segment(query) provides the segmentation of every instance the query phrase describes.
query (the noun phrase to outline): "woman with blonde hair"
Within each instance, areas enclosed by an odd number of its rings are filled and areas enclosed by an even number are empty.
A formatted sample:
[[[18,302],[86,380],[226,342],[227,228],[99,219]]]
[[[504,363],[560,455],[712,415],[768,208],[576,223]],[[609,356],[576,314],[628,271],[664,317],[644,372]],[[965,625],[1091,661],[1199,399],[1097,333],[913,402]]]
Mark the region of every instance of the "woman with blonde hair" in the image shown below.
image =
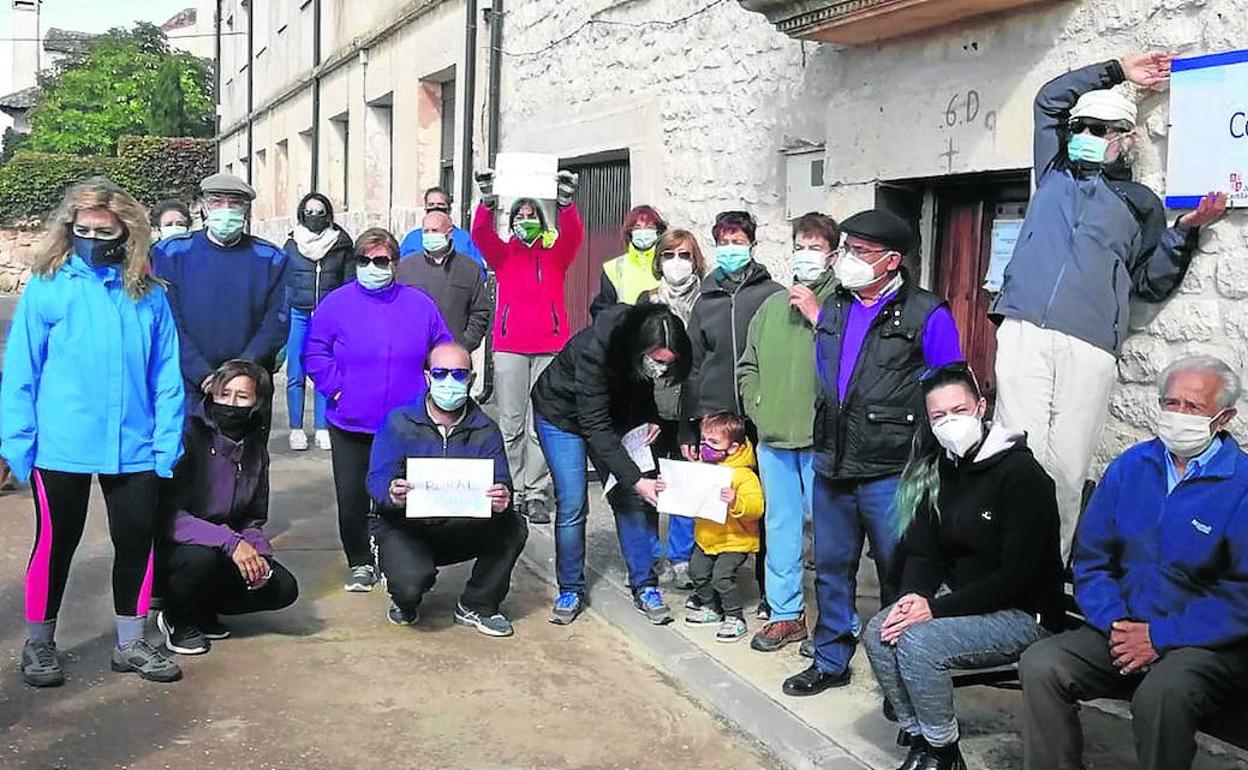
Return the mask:
[[[56,620],[74,552],[84,530],[92,474],[98,475],[106,506],[114,554],[112,581],[118,642],[112,651],[111,668],[118,672],[136,672],[144,679],[166,682],[181,678],[179,666],[144,639],[144,622],[151,594],[153,537],[157,524],[157,479],[170,477],[181,452],[184,400],[176,329],[163,285],[153,276],[149,260],[150,229],[145,212],[127,192],[106,178],[96,177],[71,187],[48,222],[33,263],[33,276],[17,305],[4,360],[4,376],[0,389],[0,450],[19,480],[31,479],[36,515],[36,538],[26,575],[25,602],[28,637],[21,654],[21,673],[28,686],[58,686],[65,680],[54,642]]]

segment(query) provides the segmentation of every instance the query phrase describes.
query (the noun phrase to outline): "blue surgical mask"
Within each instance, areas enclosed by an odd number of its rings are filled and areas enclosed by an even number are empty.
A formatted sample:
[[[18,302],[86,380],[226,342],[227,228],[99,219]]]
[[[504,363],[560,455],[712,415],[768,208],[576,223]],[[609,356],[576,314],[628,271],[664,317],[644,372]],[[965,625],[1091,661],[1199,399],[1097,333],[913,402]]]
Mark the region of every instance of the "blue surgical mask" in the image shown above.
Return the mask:
[[[390,268],[383,268],[371,263],[365,266],[357,267],[356,278],[361,287],[370,291],[376,291],[387,287],[394,281],[394,274]]]
[[[751,246],[742,244],[725,244],[715,246],[715,259],[717,266],[726,273],[733,274],[743,269],[751,260]]]
[[[109,240],[82,237],[74,235],[72,239],[74,251],[92,267],[97,268],[117,264],[123,261],[125,256],[125,240],[120,237]]]
[[[241,233],[245,220],[245,216],[242,211],[229,208],[217,208],[206,211],[205,225],[208,230],[219,242],[231,242]]]
[[[446,250],[449,244],[449,239],[445,233],[422,231],[422,246],[423,250],[429,253],[438,254]]]
[[[460,382],[448,376],[441,379],[432,379],[429,386],[429,393],[434,402],[440,409],[450,412],[458,411],[467,400],[469,391],[470,381]]]
[[[1068,142],[1068,155],[1071,161],[1080,161],[1092,163],[1104,163],[1109,142],[1105,137],[1098,137],[1091,134],[1082,133],[1071,136]]]

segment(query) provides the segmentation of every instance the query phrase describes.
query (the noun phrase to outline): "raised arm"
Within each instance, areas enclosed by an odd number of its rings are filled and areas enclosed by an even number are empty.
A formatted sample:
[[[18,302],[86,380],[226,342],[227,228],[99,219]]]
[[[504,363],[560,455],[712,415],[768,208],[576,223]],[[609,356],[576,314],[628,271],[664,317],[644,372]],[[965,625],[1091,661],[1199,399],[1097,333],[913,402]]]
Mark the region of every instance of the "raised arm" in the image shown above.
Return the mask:
[[[1126,80],[1122,66],[1116,59],[1083,67],[1061,75],[1046,83],[1038,92],[1034,104],[1034,141],[1033,156],[1036,184],[1048,170],[1062,164],[1055,162],[1064,157],[1063,141],[1067,134],[1067,125],[1070,112],[1080,96],[1090,91],[1109,88]]]
[[[569,203],[558,208],[557,221],[558,237],[553,248],[556,254],[556,262],[566,270],[574,262],[584,238],[584,224],[575,203]]]
[[[491,268],[497,271],[506,259],[508,250],[505,242],[500,239],[495,228],[494,217],[494,209],[487,206],[483,203],[479,203],[473,216],[470,233],[472,241]]]

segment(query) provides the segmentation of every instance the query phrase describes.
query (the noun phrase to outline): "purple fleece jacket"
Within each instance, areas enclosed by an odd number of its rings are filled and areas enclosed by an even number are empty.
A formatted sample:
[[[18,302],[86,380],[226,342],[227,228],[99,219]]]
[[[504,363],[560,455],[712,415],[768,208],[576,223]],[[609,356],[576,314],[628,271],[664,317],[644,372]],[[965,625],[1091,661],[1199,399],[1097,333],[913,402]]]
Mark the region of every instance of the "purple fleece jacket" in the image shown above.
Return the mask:
[[[375,435],[390,410],[424,397],[426,386],[424,368],[429,353],[436,345],[454,341],[434,301],[422,290],[396,284],[372,292],[352,281],[327,295],[313,315],[303,353],[304,367],[319,392],[330,399],[326,419],[338,429]]]

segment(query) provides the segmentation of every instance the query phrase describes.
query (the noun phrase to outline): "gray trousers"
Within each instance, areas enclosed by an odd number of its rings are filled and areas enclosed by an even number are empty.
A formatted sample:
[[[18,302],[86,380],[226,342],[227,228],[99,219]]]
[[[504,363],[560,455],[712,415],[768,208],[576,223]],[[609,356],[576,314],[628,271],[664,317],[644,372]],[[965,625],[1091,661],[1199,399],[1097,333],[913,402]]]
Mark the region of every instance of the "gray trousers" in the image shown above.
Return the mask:
[[[537,379],[553,359],[553,355],[496,352],[494,360],[495,368],[494,384],[499,411],[498,422],[503,438],[516,497],[545,504],[551,499],[551,476],[535,432],[530,394]]]
[[[946,746],[958,740],[959,732],[954,707],[954,689],[950,672],[954,669],[974,669],[1006,665],[1017,661],[1022,651],[1048,634],[1032,615],[1013,609],[981,615],[937,618],[908,628],[895,645],[884,643],[879,636],[891,605],[869,621],[862,639],[869,661],[882,691],[896,711],[901,728],[911,735],[921,734],[932,746]]]
[[[1081,770],[1083,745],[1077,702],[1105,697],[1130,700],[1137,757],[1141,770],[1184,770],[1191,767],[1197,748],[1195,735],[1202,720],[1212,715],[1231,698],[1243,692],[1248,678],[1248,651],[1241,649],[1216,650],[1188,647],[1169,651],[1144,674],[1123,676],[1113,664],[1107,637],[1089,626],[1040,641],[1022,656],[1020,671],[1024,700],[1024,767],[1028,770]]]
[[[689,577],[694,586],[694,594],[703,605],[715,608],[724,615],[743,618],[743,601],[738,582],[738,572],[750,555],[746,553],[734,553],[706,554],[700,547],[695,545],[689,563]]]

